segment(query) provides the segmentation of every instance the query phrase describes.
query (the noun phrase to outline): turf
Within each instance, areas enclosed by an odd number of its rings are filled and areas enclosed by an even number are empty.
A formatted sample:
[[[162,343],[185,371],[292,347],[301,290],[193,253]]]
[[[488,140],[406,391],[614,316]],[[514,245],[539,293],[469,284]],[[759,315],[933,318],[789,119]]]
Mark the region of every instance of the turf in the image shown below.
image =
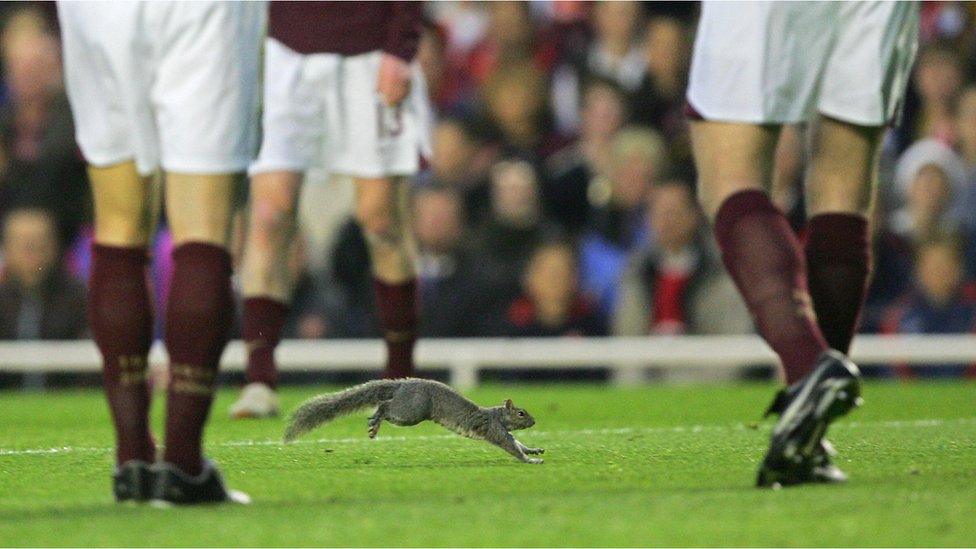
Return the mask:
[[[864,390],[868,405],[834,427],[830,436],[842,453],[838,463],[853,477],[845,486],[812,486],[771,491],[753,488],[755,468],[766,446],[770,423],[755,424],[773,389],[769,385],[653,386],[631,390],[585,385],[521,385],[484,387],[469,394],[480,403],[494,404],[510,396],[537,416],[537,426],[518,435],[528,445],[546,447],[544,465],[522,465],[487,443],[462,439],[430,424],[405,429],[386,424],[375,442],[365,437],[367,411],[326,426],[294,445],[279,445],[284,419],[232,422],[224,416],[233,392],[221,392],[208,435],[210,454],[221,463],[231,485],[251,493],[256,503],[248,507],[217,507],[169,510],[112,504],[109,488],[112,436],[102,395],[93,391],[0,394],[0,545],[223,546],[283,545],[376,546],[606,546],[689,545],[976,546],[976,384],[871,384]],[[286,410],[325,387],[287,389],[283,396]]]

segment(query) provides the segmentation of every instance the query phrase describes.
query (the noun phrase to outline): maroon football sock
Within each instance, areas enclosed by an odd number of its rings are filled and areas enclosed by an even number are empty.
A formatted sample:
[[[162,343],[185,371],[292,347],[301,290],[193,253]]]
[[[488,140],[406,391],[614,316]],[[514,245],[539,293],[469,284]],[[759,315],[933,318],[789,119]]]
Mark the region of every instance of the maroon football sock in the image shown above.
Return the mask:
[[[243,300],[243,326],[242,333],[248,354],[246,372],[246,383],[264,383],[272,388],[276,388],[277,372],[274,356],[288,312],[287,304],[269,297],[251,297]]]
[[[804,261],[801,248],[787,220],[763,192],[751,190],[737,193],[728,198],[720,208],[715,220],[715,233],[722,252],[723,261],[742,295],[760,334],[780,357],[788,383],[793,383],[811,371],[817,357],[828,347],[813,317],[806,286]]]
[[[214,385],[220,358],[226,343],[233,316],[233,301],[230,282],[231,260],[227,251],[218,246],[201,243],[185,243],[172,250],[174,267],[167,308],[165,341],[170,360],[170,379],[167,402],[165,460],[190,475],[200,474],[202,467],[202,435],[212,402]]]
[[[118,465],[130,460],[140,460],[152,463],[155,459],[155,445],[151,434],[148,417],[150,393],[146,377],[147,357],[152,341],[153,313],[146,272],[148,260],[145,248],[114,247],[94,244],[92,248],[92,268],[89,283],[89,322],[94,340],[103,357],[103,380],[116,434],[116,458]]]
[[[395,284],[387,283],[374,278],[374,285],[379,319],[387,349],[387,365],[383,377],[392,378],[410,377],[414,371],[413,351],[417,336],[418,313],[417,308],[417,285],[415,279]]]
[[[866,294],[871,265],[871,254],[868,221],[862,216],[852,214],[830,213],[816,216],[809,220],[806,247],[806,255],[809,289],[819,326],[829,346],[847,354],[856,330],[861,310]]]

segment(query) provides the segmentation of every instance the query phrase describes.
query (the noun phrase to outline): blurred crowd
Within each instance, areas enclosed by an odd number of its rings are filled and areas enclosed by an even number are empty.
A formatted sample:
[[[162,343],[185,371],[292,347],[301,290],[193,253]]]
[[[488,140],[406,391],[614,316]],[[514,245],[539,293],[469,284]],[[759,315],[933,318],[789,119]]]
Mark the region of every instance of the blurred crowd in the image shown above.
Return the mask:
[[[432,127],[432,153],[415,185],[412,207],[420,264],[422,335],[430,337],[727,334],[751,332],[751,320],[717,258],[711,235],[694,200],[694,170],[682,107],[698,7],[695,3],[431,2],[418,58],[437,116]],[[874,279],[861,331],[893,333],[973,332],[976,319],[976,3],[927,2],[922,5],[922,44],[901,120],[885,137],[876,214]],[[61,339],[86,337],[84,308],[91,212],[84,163],[74,143],[72,122],[63,87],[53,6],[43,3],[13,3],[0,7],[0,214],[2,229],[0,292],[0,339]],[[297,289],[286,338],[337,338],[377,336],[365,241],[351,217],[349,182],[312,170],[304,192],[301,220],[304,237],[291,254]],[[803,233],[804,126],[785,128],[778,151],[772,195]],[[169,270],[168,237],[163,216],[155,249],[155,291],[165,298]]]

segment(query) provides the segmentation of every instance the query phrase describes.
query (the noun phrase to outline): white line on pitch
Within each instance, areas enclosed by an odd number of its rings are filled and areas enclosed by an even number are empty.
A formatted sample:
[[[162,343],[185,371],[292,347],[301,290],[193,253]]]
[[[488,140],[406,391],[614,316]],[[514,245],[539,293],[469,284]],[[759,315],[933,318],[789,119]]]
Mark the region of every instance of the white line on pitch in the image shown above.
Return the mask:
[[[562,435],[603,435],[645,433],[677,433],[720,432],[754,430],[745,424],[727,425],[701,425],[662,427],[632,427],[542,431],[526,433],[529,438],[557,436]],[[976,424],[976,417],[952,419],[891,420],[879,421],[847,421],[834,426],[833,430],[866,427],[898,428],[903,427],[935,427],[956,424]],[[399,441],[456,439],[459,435],[449,434],[442,435],[388,436],[371,440],[364,437],[306,439],[293,442],[288,445],[341,444],[352,444]],[[23,449],[0,449],[0,456],[20,456],[77,453],[106,453],[114,450],[108,447],[84,447],[63,446],[59,447]],[[210,446],[225,447],[284,446],[280,440],[240,440],[217,443]]]

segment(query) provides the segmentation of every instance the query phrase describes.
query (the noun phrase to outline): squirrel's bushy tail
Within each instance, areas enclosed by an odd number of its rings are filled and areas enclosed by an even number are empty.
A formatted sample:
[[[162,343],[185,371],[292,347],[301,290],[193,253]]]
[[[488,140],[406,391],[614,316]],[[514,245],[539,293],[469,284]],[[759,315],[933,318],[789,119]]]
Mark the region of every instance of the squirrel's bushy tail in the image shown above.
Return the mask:
[[[396,380],[373,380],[336,393],[321,395],[308,400],[299,407],[293,414],[284,436],[284,442],[289,442],[320,425],[338,417],[392,398],[394,391],[402,381]]]

